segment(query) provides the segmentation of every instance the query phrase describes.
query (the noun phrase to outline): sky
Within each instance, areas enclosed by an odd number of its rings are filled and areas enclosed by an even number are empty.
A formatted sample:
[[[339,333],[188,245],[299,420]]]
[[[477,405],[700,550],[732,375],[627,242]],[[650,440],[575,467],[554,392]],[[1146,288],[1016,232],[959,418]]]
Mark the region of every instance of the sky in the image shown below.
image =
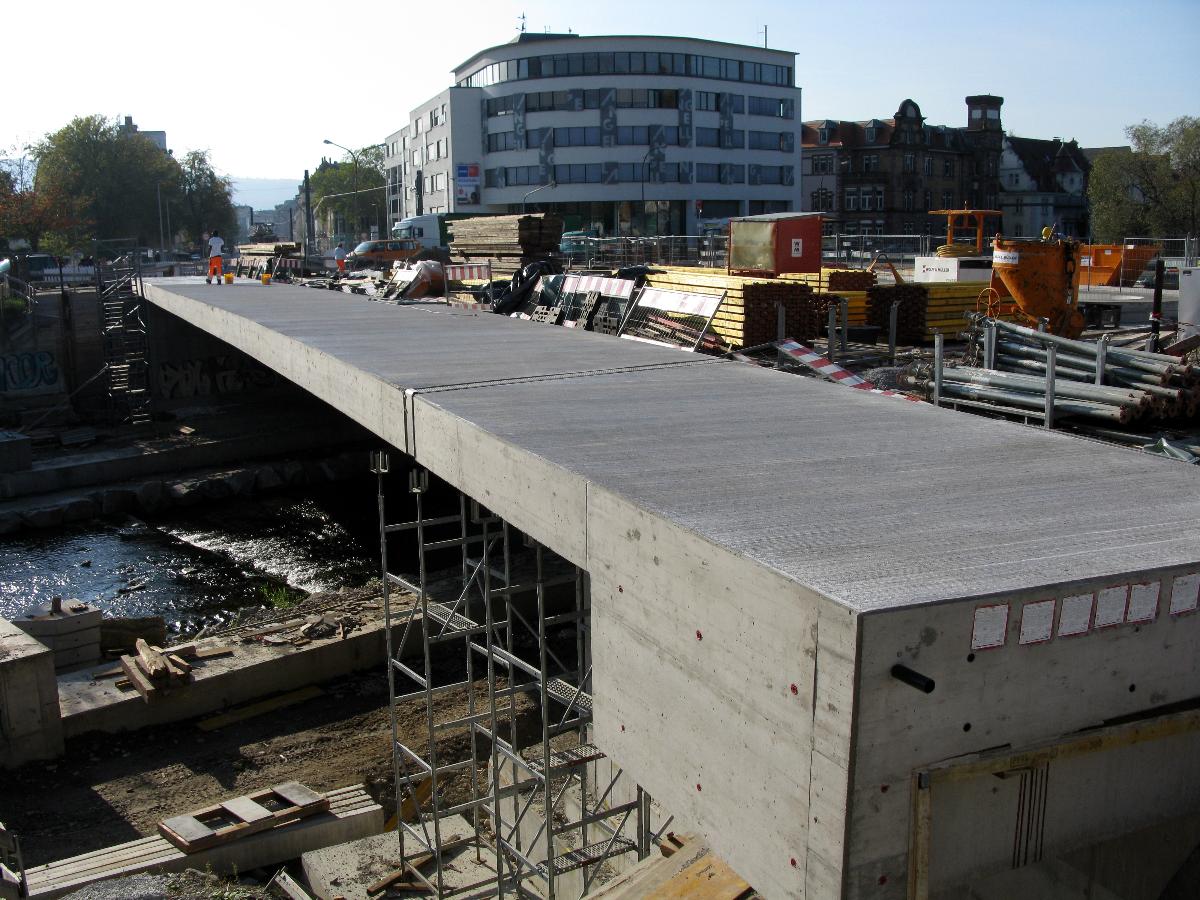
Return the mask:
[[[359,0],[342,5],[295,0],[284,9],[274,4],[120,0],[107,3],[47,0],[12,4],[5,11],[5,59],[9,85],[0,117],[0,156],[9,156],[80,115],[130,116],[144,130],[163,130],[177,157],[192,149],[208,150],[217,171],[243,182],[237,201],[267,208],[291,196],[293,185],[324,156],[340,159],[343,151],[322,144],[325,138],[355,149],[379,141],[406,124],[410,110],[451,84],[451,69],[477,51],[514,39],[523,13],[529,31],[679,35],[758,45],[767,45],[796,52],[796,77],[804,120],[889,118],[907,97],[916,101],[930,124],[965,125],[965,95],[989,93],[1005,97],[1002,121],[1007,132],[1026,137],[1077,139],[1086,147],[1125,144],[1124,127],[1146,119],[1163,124],[1181,115],[1200,116],[1200,0],[1144,0],[1140,3],[1073,0],[950,4],[908,0],[793,0],[789,2],[706,0],[573,4],[555,0],[456,0],[448,5]]]

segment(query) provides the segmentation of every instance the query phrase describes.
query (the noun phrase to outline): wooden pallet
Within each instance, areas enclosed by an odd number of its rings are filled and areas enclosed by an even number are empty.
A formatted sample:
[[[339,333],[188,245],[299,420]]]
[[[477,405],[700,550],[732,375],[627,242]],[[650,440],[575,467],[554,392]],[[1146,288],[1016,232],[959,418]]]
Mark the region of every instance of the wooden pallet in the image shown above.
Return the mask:
[[[158,830],[161,835],[185,853],[193,853],[328,810],[329,800],[298,782],[294,781],[207,807],[191,814],[174,817],[158,823]]]

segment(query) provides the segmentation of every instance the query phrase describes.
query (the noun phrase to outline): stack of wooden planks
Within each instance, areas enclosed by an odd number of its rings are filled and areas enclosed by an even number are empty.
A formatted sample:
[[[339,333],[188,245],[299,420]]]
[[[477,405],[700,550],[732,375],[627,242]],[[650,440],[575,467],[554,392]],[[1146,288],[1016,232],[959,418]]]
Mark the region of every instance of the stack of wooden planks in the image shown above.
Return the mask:
[[[648,286],[699,294],[718,295],[725,292],[725,298],[714,318],[711,329],[732,348],[755,346],[776,340],[778,325],[778,303],[784,307],[786,336],[795,336],[813,293],[812,288],[805,284],[781,280],[698,272],[685,268],[672,268],[649,274],[646,281]]]
[[[898,340],[903,343],[927,343],[932,341],[937,331],[952,337],[967,327],[965,312],[985,311],[987,298],[979,299],[988,285],[976,282],[947,282],[874,287],[869,291],[865,319],[865,323],[880,326],[886,334],[892,301],[900,301],[898,328]],[[852,324],[855,318],[853,308],[851,314]],[[1012,316],[1000,316],[1010,320]]]
[[[121,670],[132,686],[148,703],[156,700],[164,692],[192,682],[192,664],[184,658],[196,654],[196,648],[189,646],[164,651],[160,648],[151,646],[139,637],[134,646],[134,653],[121,656]]]
[[[159,823],[158,830],[162,836],[186,853],[193,853],[262,831],[284,825],[329,809],[329,799],[292,780],[258,792],[219,803],[190,814],[170,818]]]
[[[552,214],[539,213],[535,214],[483,217],[458,220],[448,223],[451,233],[451,255],[454,262],[481,262],[491,260],[494,277],[506,277],[534,261],[547,258],[559,250],[563,228],[562,218]]]

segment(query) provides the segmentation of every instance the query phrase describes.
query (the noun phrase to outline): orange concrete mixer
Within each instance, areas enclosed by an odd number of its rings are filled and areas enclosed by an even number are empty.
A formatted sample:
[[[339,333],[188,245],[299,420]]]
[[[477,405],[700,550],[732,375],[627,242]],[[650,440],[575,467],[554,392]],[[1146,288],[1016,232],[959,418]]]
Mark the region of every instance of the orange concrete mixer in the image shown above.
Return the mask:
[[[1041,319],[1048,320],[1047,328],[1051,333],[1075,339],[1082,333],[1085,323],[1084,317],[1078,307],[1079,268],[1081,245],[1072,239],[1052,236],[1046,228],[1041,239],[1010,239],[999,235],[995,238],[992,262],[992,283],[998,293],[1011,295],[1018,312],[1036,326]],[[996,283],[997,279],[1003,284],[1003,291]]]

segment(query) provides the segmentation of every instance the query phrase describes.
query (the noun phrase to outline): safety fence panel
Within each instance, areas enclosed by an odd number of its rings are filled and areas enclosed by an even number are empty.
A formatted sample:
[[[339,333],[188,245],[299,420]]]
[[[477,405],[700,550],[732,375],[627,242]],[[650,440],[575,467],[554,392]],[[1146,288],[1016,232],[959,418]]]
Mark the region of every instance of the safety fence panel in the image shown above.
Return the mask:
[[[620,327],[619,337],[694,351],[703,347],[716,350],[720,345],[719,339],[708,333],[711,323],[728,292],[717,295],[705,295],[648,287],[639,293]]]
[[[492,290],[492,275],[491,260],[481,264],[457,264],[444,266],[445,294],[447,301],[453,303],[462,301],[461,295],[466,294],[474,300],[475,296],[474,289],[464,283],[470,281],[485,281],[487,286],[487,301],[489,308],[494,301]]]
[[[585,304],[589,294],[598,294],[601,304],[609,313],[623,314],[634,293],[635,283],[631,280],[589,275],[568,275],[564,277],[559,303],[563,310],[562,325],[568,327],[587,326],[589,317],[596,313],[595,305],[585,313]]]

